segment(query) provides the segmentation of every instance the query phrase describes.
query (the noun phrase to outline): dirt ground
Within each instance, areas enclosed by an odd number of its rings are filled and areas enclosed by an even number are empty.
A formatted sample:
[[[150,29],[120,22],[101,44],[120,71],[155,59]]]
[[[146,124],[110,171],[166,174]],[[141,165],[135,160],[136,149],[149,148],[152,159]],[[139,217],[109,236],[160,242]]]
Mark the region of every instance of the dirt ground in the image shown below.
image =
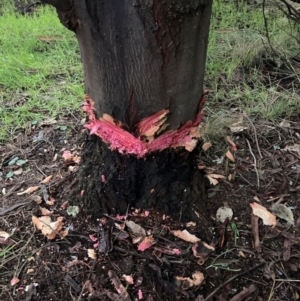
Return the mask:
[[[173,235],[172,230],[187,230],[201,240],[203,225],[183,224],[152,210],[137,210],[130,208],[126,217],[114,216],[104,216],[95,221],[85,214],[83,207],[75,217],[69,211],[66,197],[72,177],[78,167],[78,160],[85,136],[80,120],[75,120],[70,116],[66,116],[64,121],[69,130],[59,128],[49,120],[39,125],[34,125],[15,135],[10,143],[0,146],[1,162],[0,186],[3,194],[0,211],[0,230],[11,235],[6,240],[0,237],[0,300],[199,300],[299,300],[298,284],[300,277],[299,229],[300,223],[299,191],[300,153],[299,148],[300,126],[297,121],[274,124],[267,122],[256,123],[243,121],[247,125],[244,130],[230,135],[236,146],[228,142],[228,149],[234,156],[234,163],[224,155],[217,156],[214,147],[199,155],[199,168],[206,167],[206,173],[224,175],[217,185],[211,185],[207,179],[208,195],[208,212],[215,226],[210,229],[211,240],[204,243],[188,242]],[[67,235],[61,232],[50,241],[32,224],[32,216],[40,217],[49,214],[53,222],[63,217],[63,229],[68,231]],[[249,203],[258,202],[269,210],[272,204],[282,204],[286,211],[277,213],[277,226],[264,225],[262,220],[254,217]],[[224,206],[232,209],[234,215],[222,222],[217,219],[217,209]],[[140,249],[140,244],[146,236],[151,241],[144,250]],[[129,222],[133,222],[144,230],[131,228]],[[69,150],[73,157],[66,159],[64,150]],[[35,187],[36,191],[22,194],[29,187]],[[51,175],[51,180],[41,181]],[[199,284],[195,279],[200,275]]]

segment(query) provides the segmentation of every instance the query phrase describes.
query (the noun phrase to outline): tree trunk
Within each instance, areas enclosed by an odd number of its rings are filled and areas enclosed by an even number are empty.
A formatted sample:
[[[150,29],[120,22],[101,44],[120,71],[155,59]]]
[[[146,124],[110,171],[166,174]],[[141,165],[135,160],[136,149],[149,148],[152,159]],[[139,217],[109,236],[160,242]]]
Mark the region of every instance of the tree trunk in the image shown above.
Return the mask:
[[[93,135],[88,140],[84,148],[82,165],[79,173],[76,193],[82,192],[82,199],[93,212],[112,213],[125,213],[129,206],[147,208],[154,207],[163,213],[176,215],[182,219],[200,218],[205,221],[205,193],[203,175],[197,168],[197,148],[193,149],[195,145],[195,129],[198,125],[202,93],[212,0],[59,0],[45,0],[44,2],[55,6],[61,21],[66,27],[74,31],[79,42],[84,70],[86,92],[92,101],[88,102],[89,122],[87,126]],[[148,123],[148,127],[143,133],[141,122]],[[115,138],[115,130],[120,132],[120,137]],[[110,117],[109,131],[105,127]],[[97,118],[106,116],[100,123]],[[156,112],[156,120],[151,119]],[[101,139],[96,138],[97,134]]]

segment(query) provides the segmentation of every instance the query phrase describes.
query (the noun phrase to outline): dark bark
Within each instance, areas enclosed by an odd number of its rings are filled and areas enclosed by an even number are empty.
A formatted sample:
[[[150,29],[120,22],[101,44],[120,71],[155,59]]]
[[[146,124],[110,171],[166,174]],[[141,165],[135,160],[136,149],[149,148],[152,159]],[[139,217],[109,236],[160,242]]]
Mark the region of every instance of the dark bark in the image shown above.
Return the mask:
[[[172,129],[177,128],[188,120],[193,120],[198,111],[198,105],[202,92],[212,0],[109,0],[86,1],[80,0],[66,1],[44,0],[45,3],[50,3],[56,7],[63,24],[75,31],[79,42],[84,68],[86,93],[95,101],[97,112],[99,116],[106,113],[126,124],[130,130],[142,119],[162,109],[170,108],[169,124]]]
[[[173,216],[182,221],[196,220],[201,221],[206,225],[205,207],[206,197],[203,174],[197,167],[197,151],[191,153],[181,149],[174,150],[170,148],[159,153],[154,153],[144,158],[137,158],[134,156],[125,156],[115,151],[112,152],[105,144],[94,136],[87,140],[84,152],[82,156],[82,165],[77,178],[78,179],[73,185],[73,195],[71,199],[80,200],[84,200],[91,213],[124,214],[132,207],[148,209],[155,208],[164,214]]]
[[[76,16],[75,14],[74,7],[72,3],[72,0],[43,0],[40,2],[44,3],[49,4],[55,7],[57,11],[59,19],[64,26],[70,30],[71,30],[75,31],[79,23],[79,21]]]
[[[95,101],[97,112],[100,116],[104,113],[109,114],[128,126],[132,132],[134,125],[142,119],[162,109],[169,108],[171,113],[168,121],[173,129],[178,127],[188,120],[193,120],[197,113],[199,100],[202,95],[203,81],[211,6],[211,1],[203,0],[184,0],[169,1],[155,0],[151,1],[133,0],[106,0],[90,1],[74,0],[76,14],[82,25],[75,30],[80,45],[84,69],[86,93]]]
[[[45,0],[44,2],[54,5],[63,24],[75,32],[80,46],[84,70],[86,93],[94,100],[97,118],[107,113],[123,124],[125,129],[131,133],[136,135],[136,125],[143,119],[163,109],[169,109],[168,129],[176,130],[188,121],[194,120],[199,111],[199,103],[202,96],[203,83],[212,0],[67,0],[63,1]],[[183,149],[168,149],[146,155],[140,158],[109,150],[104,143],[93,138],[85,145],[82,164],[78,178],[78,183],[74,191],[77,199],[84,189],[82,200],[96,213],[125,213],[129,206],[147,208],[154,207],[163,213],[175,215],[183,220],[196,219],[205,220],[205,199],[203,176],[197,169],[197,151],[190,153]],[[195,212],[201,213],[199,218]]]

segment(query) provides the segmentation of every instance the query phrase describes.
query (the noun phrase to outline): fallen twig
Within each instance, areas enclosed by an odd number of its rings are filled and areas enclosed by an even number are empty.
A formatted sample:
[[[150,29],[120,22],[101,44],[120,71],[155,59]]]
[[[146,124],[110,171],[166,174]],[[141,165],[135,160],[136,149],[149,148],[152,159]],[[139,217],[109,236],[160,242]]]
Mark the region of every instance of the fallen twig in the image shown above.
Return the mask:
[[[272,297],[274,293],[274,290],[275,282],[274,280],[272,286],[269,296],[268,301],[271,301]]]
[[[247,180],[247,179],[242,176],[242,174],[237,171],[236,171],[241,178],[252,187],[256,186],[252,184]]]
[[[17,208],[23,206],[27,205],[31,203],[31,200],[29,201],[16,204],[13,205],[1,211],[0,212],[0,216],[6,215],[8,212],[12,211]]]
[[[244,272],[243,272],[232,277],[226,281],[218,287],[207,297],[203,300],[206,301],[211,300],[211,298],[225,286],[229,283],[236,279],[241,277],[248,273],[249,273],[257,269],[258,268],[262,267],[265,263],[266,262],[261,262],[261,263]]]
[[[246,297],[251,294],[256,290],[256,286],[253,284],[252,283],[249,287],[244,289],[233,297],[233,298],[230,299],[230,301],[240,301],[244,299]]]
[[[259,190],[260,186],[260,182],[259,175],[257,167],[257,161],[255,156],[253,152],[252,151],[251,145],[250,144],[248,140],[249,139],[246,139],[247,145],[248,143],[249,150],[254,160],[254,166],[257,177],[257,187]]]
[[[259,217],[253,214],[251,216],[251,225],[252,231],[254,238],[254,246],[257,252],[261,253],[262,250],[261,249],[259,237],[258,225],[258,221]]]
[[[140,258],[147,259],[152,259],[149,255],[145,254],[140,254],[136,252],[128,250],[115,246],[114,245],[113,249],[120,252],[125,253],[129,255],[135,256]]]
[[[258,141],[256,129],[253,123],[249,117],[248,118],[247,114],[244,114],[246,118],[247,118],[253,129],[254,133],[255,140],[256,144],[260,159],[262,159],[263,158],[260,150]]]
[[[131,299],[126,289],[123,285],[118,277],[114,271],[110,270],[109,272],[108,270],[108,274],[111,281],[119,295],[122,299],[124,301],[131,301]]]
[[[290,279],[275,279],[275,281],[282,282],[300,282],[300,280]]]

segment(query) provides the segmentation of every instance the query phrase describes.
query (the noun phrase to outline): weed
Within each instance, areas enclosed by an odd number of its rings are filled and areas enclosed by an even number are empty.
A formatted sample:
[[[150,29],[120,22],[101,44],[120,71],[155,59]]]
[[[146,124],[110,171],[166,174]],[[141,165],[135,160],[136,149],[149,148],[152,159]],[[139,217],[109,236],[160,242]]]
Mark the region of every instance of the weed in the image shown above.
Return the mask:
[[[299,28],[295,27],[271,1],[267,2],[265,12],[268,28],[267,33],[266,31],[262,5],[250,5],[248,1],[230,1],[214,0],[210,34],[206,73],[206,85],[211,91],[207,107],[208,123],[204,134],[208,140],[217,140],[226,133],[228,124],[239,114],[245,112],[248,116],[275,121],[283,117],[288,118],[292,115],[300,113],[300,100],[298,95],[299,83],[297,67],[290,59],[298,55],[299,41],[293,37],[298,35]],[[281,79],[290,81],[293,88],[286,90],[281,85]],[[274,72],[270,72],[266,62],[270,63]]]
[[[6,255],[12,250],[14,246],[8,246],[6,247],[1,250],[0,251],[0,258],[5,258]]]
[[[211,264],[205,269],[207,269],[211,268],[220,269],[224,269],[228,271],[232,271],[236,272],[241,270],[239,269],[234,269],[229,267],[229,265],[237,262],[237,260],[231,259],[226,259],[226,256],[231,253],[233,253],[236,249],[232,248],[234,249],[227,249],[222,253],[215,257]]]
[[[237,246],[237,241],[239,237],[239,231],[237,227],[236,223],[233,222],[229,225],[231,225],[231,228],[234,234],[234,246]]]

